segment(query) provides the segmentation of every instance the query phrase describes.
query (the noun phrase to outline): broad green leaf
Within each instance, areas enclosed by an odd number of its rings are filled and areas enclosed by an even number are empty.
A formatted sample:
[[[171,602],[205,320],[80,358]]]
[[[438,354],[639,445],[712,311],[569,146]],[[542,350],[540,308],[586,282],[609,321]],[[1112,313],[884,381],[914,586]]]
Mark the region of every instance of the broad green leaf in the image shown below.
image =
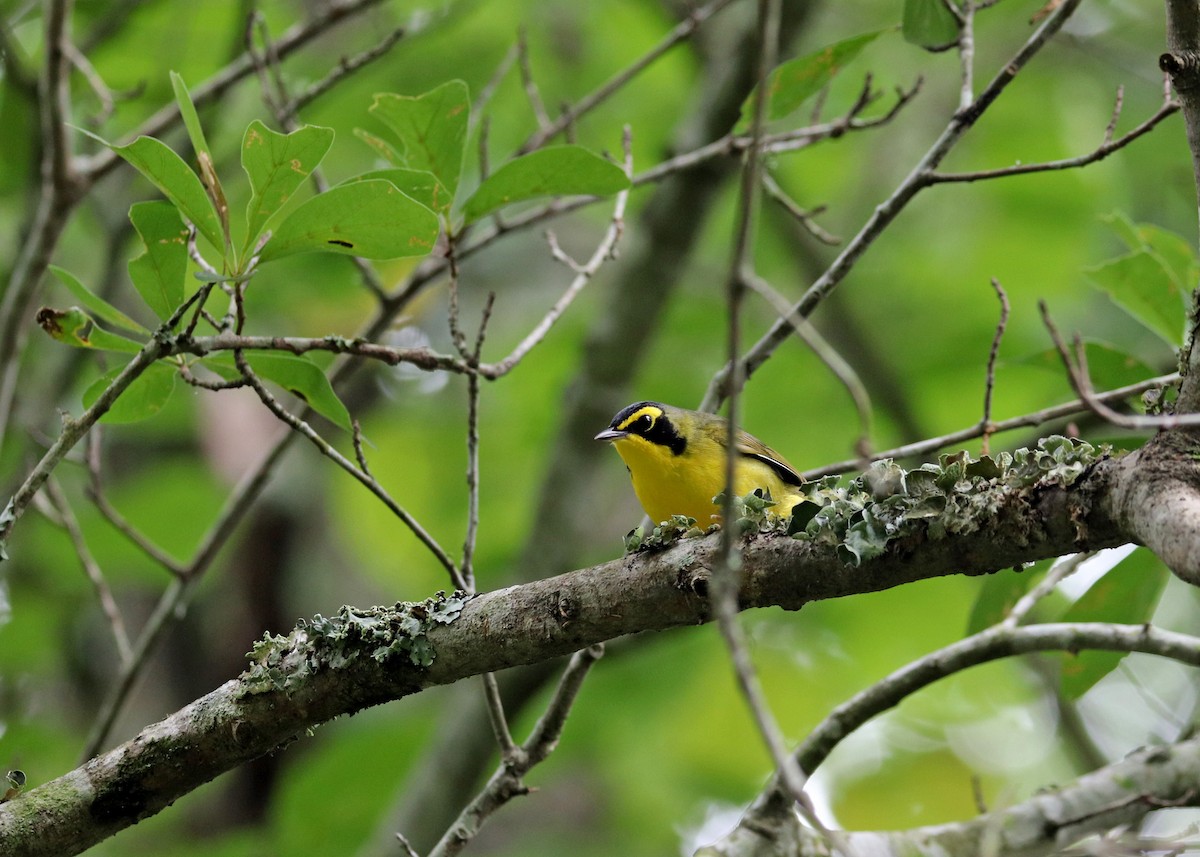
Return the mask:
[[[967,634],[974,634],[984,630],[1002,621],[1009,613],[1019,600],[1043,574],[1051,564],[1052,560],[1043,560],[1028,568],[1021,571],[1007,569],[986,576],[974,603],[968,621]]]
[[[1111,389],[1139,382],[1158,374],[1140,359],[1108,343],[1097,340],[1085,340],[1084,345],[1090,379],[1098,390]],[[1013,364],[1045,369],[1060,375],[1065,371],[1057,349],[1051,348],[1011,362]]]
[[[186,129],[197,157],[203,154],[208,156],[211,163],[211,153],[189,92],[181,76],[176,71],[170,71],[170,78],[176,101],[178,106]]]
[[[1115,303],[1174,347],[1181,345],[1185,328],[1186,314],[1183,290],[1160,256],[1148,249],[1142,249],[1083,271],[1094,286],[1108,294]]]
[[[1138,548],[1097,580],[1067,611],[1060,621],[1067,622],[1106,622],[1124,624],[1139,624],[1149,621],[1159,600],[1168,577],[1168,570],[1155,555],[1145,548]],[[1127,653],[1089,650],[1073,655],[1062,655],[1061,690],[1068,699],[1077,699],[1118,665]]]
[[[1200,267],[1195,250],[1188,240],[1179,235],[1152,224],[1134,224],[1123,212],[1115,211],[1101,218],[1126,244],[1131,251],[1150,250],[1157,254],[1185,293],[1194,288],[1200,278]]]
[[[374,150],[381,157],[389,163],[396,167],[403,167],[406,162],[405,157],[393,146],[387,141],[360,128],[355,128],[354,134]]]
[[[177,370],[169,363],[157,362],[151,365],[128,386],[101,418],[101,422],[115,424],[136,422],[154,416],[165,406],[175,388]],[[83,395],[84,407],[91,407],[125,367],[119,367],[108,372],[87,388]]]
[[[36,316],[36,320],[45,332],[55,340],[74,347],[129,353],[135,353],[141,350],[142,344],[110,332],[98,327],[90,316],[80,308],[72,306],[66,310],[58,310],[48,307],[41,307]]]
[[[1114,211],[1109,214],[1100,216],[1101,221],[1107,224],[1127,245],[1130,250],[1136,251],[1144,248],[1145,244],[1138,232],[1137,228],[1123,211]]]
[[[250,248],[261,233],[270,217],[282,208],[300,185],[322,161],[332,144],[334,137],[333,129],[316,126],[304,126],[289,134],[281,134],[266,127],[262,122],[255,120],[247,128],[242,141],[242,165],[250,181],[253,193],[247,209],[247,233],[245,247]]]
[[[349,412],[334,391],[325,373],[305,356],[255,351],[246,353],[247,361],[256,374],[301,398],[317,412],[347,432],[353,432],[353,427]],[[223,353],[206,357],[201,361],[207,367],[227,380],[239,378],[240,374],[232,354]]]
[[[902,21],[902,34],[906,41],[930,50],[943,50],[957,43],[959,35],[959,25],[952,12],[948,9],[944,0],[905,0]]]
[[[368,180],[337,186],[304,202],[289,214],[279,225],[261,252],[260,259],[264,262],[299,253],[319,251],[333,252],[373,259],[386,259],[404,256],[424,255],[432,250],[439,231],[439,220],[433,212],[402,193],[390,181]]]
[[[765,119],[770,122],[786,117],[823,88],[868,44],[886,31],[880,29],[834,43],[805,56],[788,61],[775,68],[768,79],[768,100]],[[737,130],[744,131],[750,126],[757,93],[752,92],[743,105]]]
[[[413,97],[384,92],[376,95],[370,111],[394,132],[401,142],[404,159],[403,167],[432,172],[452,194],[457,190],[464,156],[470,110],[469,92],[466,83],[460,80],[452,80],[422,95]]]
[[[225,244],[220,219],[214,205],[199,178],[172,149],[157,139],[142,136],[125,146],[109,146],[118,154],[138,170],[159,189],[218,251],[224,252]]]
[[[47,267],[84,307],[101,320],[132,333],[149,336],[150,331],[92,292],[72,273],[54,264]]]
[[[185,290],[184,285],[187,267],[187,230],[173,204],[160,200],[134,203],[130,209],[130,219],[143,241],[146,251],[128,263],[129,275],[142,298],[161,320],[167,320],[183,302]]]
[[[579,146],[564,145],[543,148],[508,162],[485,180],[465,204],[464,213],[467,222],[475,220],[510,203],[544,196],[587,195],[606,196],[629,187],[629,179],[620,167]]]
[[[448,211],[453,201],[452,196],[433,174],[427,171],[401,168],[393,168],[370,171],[348,179],[342,184],[374,179],[389,181],[405,194],[431,210],[444,214]]]

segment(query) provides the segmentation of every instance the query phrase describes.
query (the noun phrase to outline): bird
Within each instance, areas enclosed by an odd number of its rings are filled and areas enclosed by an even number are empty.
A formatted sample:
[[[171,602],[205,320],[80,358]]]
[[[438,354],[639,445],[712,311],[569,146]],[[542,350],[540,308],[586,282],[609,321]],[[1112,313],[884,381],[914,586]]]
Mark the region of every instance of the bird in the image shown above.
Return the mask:
[[[613,418],[609,426],[595,436],[595,440],[611,442],[627,466],[637,498],[648,516],[658,524],[678,515],[694,518],[701,530],[721,521],[720,508],[712,499],[725,490],[727,449],[729,433],[727,420],[716,415],[680,408],[653,401],[638,401],[623,408]],[[770,511],[785,518],[802,498],[799,489],[805,479],[778,453],[747,432],[738,429],[735,442],[736,458],[733,489],[736,496],[744,496],[757,488],[767,490],[775,504]]]

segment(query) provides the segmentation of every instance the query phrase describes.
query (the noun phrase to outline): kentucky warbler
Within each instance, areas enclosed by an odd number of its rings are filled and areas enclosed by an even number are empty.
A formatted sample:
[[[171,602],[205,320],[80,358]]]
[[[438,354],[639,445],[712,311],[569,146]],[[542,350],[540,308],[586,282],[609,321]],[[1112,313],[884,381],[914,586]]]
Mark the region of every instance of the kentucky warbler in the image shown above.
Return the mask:
[[[634,491],[643,508],[654,522],[667,521],[673,514],[693,517],[701,529],[720,520],[720,508],[712,499],[724,490],[728,434],[728,421],[716,415],[687,410],[651,401],[640,401],[618,411],[609,427],[595,436],[596,440],[611,441],[630,472]],[[733,490],[740,497],[758,488],[768,491],[776,504],[770,511],[785,517],[801,498],[796,488],[805,481],[783,457],[751,435],[740,430],[736,434],[736,460]]]

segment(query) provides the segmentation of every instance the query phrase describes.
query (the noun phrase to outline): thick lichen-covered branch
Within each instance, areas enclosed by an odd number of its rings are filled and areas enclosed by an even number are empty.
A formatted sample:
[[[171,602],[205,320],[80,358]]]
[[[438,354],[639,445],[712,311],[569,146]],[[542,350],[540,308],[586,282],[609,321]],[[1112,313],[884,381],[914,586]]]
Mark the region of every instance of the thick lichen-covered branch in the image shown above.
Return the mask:
[[[618,636],[709,621],[708,585],[718,552],[715,536],[677,538],[657,551],[644,548],[605,564],[472,597],[442,595],[417,605],[343,610],[333,617],[302,621],[287,637],[269,637],[255,645],[249,670],[115,749],[0,806],[0,839],[13,855],[65,855],[77,852],[156,812],[221,773],[284,746],[314,726],[338,716],[481,673],[545,661]],[[764,502],[743,498],[740,531],[744,576],[739,602],[742,608],[776,605],[795,610],[810,601],[884,589],[915,580],[956,573],[982,574],[1073,551],[1111,546],[1127,539],[1101,502],[1121,461],[1080,443],[1059,438],[1014,455],[976,461],[964,455],[907,473],[885,462],[845,486],[815,482],[791,538]]]

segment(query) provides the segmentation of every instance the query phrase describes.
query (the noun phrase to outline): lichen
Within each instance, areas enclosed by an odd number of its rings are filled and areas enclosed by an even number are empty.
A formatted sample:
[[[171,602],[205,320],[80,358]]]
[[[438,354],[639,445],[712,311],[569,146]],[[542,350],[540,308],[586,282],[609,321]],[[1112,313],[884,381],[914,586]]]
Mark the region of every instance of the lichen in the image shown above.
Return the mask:
[[[300,685],[318,671],[343,669],[363,657],[369,657],[382,664],[398,656],[406,656],[413,665],[425,668],[433,663],[436,653],[426,633],[437,625],[450,624],[459,616],[469,597],[460,591],[450,595],[440,591],[435,596],[420,602],[399,602],[391,607],[356,608],[344,606],[331,618],[318,614],[310,620],[301,619],[288,636],[265,634],[247,655],[251,663],[241,677],[245,695],[274,690],[290,690]]]
[[[1097,448],[1081,440],[1052,435],[1040,441],[1036,447],[975,458],[964,452],[942,455],[937,463],[928,463],[907,472],[890,459],[877,462],[853,480],[832,476],[806,483],[798,489],[803,498],[786,518],[774,515],[771,495],[758,491],[734,499],[734,527],[738,535],[784,534],[835,549],[844,562],[856,566],[883,553],[893,542],[922,530],[932,540],[975,532],[982,521],[991,519],[1016,492],[1036,487],[1069,486],[1094,462],[1110,454],[1108,446]],[[626,553],[662,549],[682,539],[705,535],[716,527],[701,532],[693,519],[676,516],[644,536],[639,527],[626,536]]]

